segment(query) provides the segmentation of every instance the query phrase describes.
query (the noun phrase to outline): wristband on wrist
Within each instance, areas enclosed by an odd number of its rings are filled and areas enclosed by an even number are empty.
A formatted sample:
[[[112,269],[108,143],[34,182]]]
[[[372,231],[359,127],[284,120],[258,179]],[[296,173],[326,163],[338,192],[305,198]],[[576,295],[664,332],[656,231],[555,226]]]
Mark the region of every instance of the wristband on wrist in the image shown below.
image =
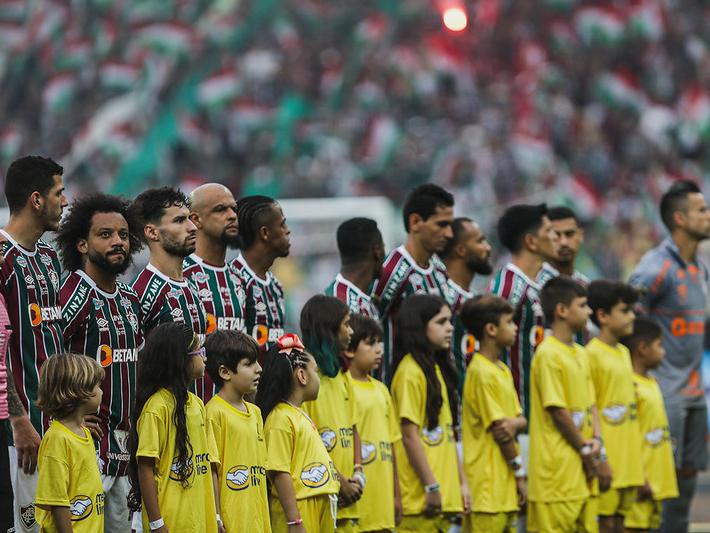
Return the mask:
[[[526,477],[526,473],[525,469],[521,464],[518,469],[514,470],[514,474],[515,478],[524,478]]]
[[[600,458],[599,458],[601,462],[607,462],[608,458],[606,449],[603,445],[600,451]]]
[[[360,485],[363,490],[366,484],[366,477],[362,471],[360,470],[356,470],[353,474],[352,478],[359,482]]]
[[[165,524],[164,519],[161,517],[157,519],[157,520],[149,522],[149,527],[151,531],[154,531],[164,526]]]
[[[592,450],[591,446],[588,444],[584,444],[579,450],[580,456],[581,454],[584,458],[590,455]]]
[[[428,494],[438,492],[440,491],[440,484],[437,482],[427,485],[424,486],[424,492]]]
[[[218,512],[218,514],[216,514],[216,521],[218,524],[219,525],[223,525],[222,518],[221,520],[221,516]]]
[[[363,468],[362,464],[356,464],[358,463],[354,464],[353,469],[355,471],[362,471],[363,469]]]
[[[509,462],[509,466],[515,471],[523,467],[522,457],[518,454],[517,456],[510,460]]]
[[[303,521],[301,517],[298,518],[292,521],[288,521],[287,524],[287,526],[303,525]]]

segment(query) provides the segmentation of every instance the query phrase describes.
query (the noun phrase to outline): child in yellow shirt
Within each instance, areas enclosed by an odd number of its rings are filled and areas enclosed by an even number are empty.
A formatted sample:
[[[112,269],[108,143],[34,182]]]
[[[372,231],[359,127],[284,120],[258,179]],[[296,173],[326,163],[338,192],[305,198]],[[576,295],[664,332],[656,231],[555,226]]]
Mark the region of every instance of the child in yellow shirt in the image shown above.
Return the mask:
[[[517,327],[513,320],[513,308],[505,299],[489,295],[481,295],[465,302],[460,313],[460,318],[466,330],[479,340],[479,351],[473,355],[464,380],[462,418],[464,468],[471,491],[472,511],[466,530],[473,533],[509,533],[516,530],[517,512],[526,499],[526,474],[516,442],[516,435],[527,426],[509,368],[499,360],[499,355],[516,341]]]
[[[54,418],[41,443],[38,454],[38,484],[35,502],[36,508],[36,521],[42,531],[70,531],[92,533],[104,530],[104,491],[96,457],[96,452],[90,432],[83,424],[84,416],[97,413],[103,395],[100,386],[104,377],[104,371],[95,361],[84,355],[67,354],[49,357],[41,369],[37,405],[49,417]]]
[[[678,497],[678,490],[670,431],[662,395],[656,380],[649,372],[659,366],[665,355],[665,350],[662,343],[662,330],[658,324],[648,317],[639,317],[634,321],[633,333],[622,340],[631,353],[638,406],[637,407],[638,419],[642,438],[641,453],[645,477],[643,486],[637,489],[632,502],[624,517],[624,526],[627,530],[638,531],[647,531],[659,528],[661,524],[661,505],[664,500]]]
[[[603,280],[597,280],[590,283],[588,303],[592,310],[591,320],[599,327],[599,334],[586,345],[604,445],[599,479],[601,493],[598,504],[600,533],[614,533],[623,529],[623,517],[635,496],[637,487],[644,483],[641,455],[637,452],[641,447],[641,438],[636,411],[637,407],[631,360],[628,349],[618,339],[633,332],[634,311],[632,307],[638,298],[637,292],[630,286],[622,282]]]
[[[219,488],[217,480],[218,452],[212,431],[206,423],[206,412],[202,401],[188,390],[194,380],[204,375],[205,353],[198,336],[185,323],[164,323],[152,330],[141,353],[136,380],[136,402],[131,425],[129,476],[131,487],[129,495],[129,507],[133,512],[142,509],[142,531],[180,533],[199,531],[207,533],[224,533],[219,510]]]
[[[399,461],[398,468],[402,497],[403,519],[397,531],[401,533],[438,533],[448,531],[452,519],[461,512],[470,512],[470,495],[462,464],[458,457],[454,428],[458,413],[458,378],[450,353],[453,330],[450,307],[440,297],[428,294],[415,294],[404,300],[398,318],[396,345],[396,366],[391,389],[397,415],[401,425],[402,440],[394,446]]]
[[[586,289],[568,277],[556,277],[547,282],[540,293],[544,316],[553,333],[547,336],[537,348],[531,366],[530,450],[528,496],[528,530],[534,532],[573,531],[581,533],[593,533],[597,531],[596,511],[592,494],[600,448],[593,387],[587,354],[582,347],[574,342],[575,334],[585,329],[591,311],[587,304]]]
[[[350,324],[353,331],[349,347],[344,353],[350,362],[348,376],[351,382],[359,417],[357,423],[361,440],[361,455],[364,474],[374,482],[367,485],[358,504],[360,516],[359,532],[392,531],[401,519],[401,497],[394,450],[394,444],[401,440],[400,427],[388,389],[383,383],[371,377],[371,373],[381,365],[383,354],[383,332],[378,322],[363,315],[351,315]]]
[[[266,476],[266,448],[261,412],[257,406],[244,400],[245,396],[256,392],[262,371],[257,359],[259,349],[255,340],[245,333],[232,330],[218,330],[206,338],[207,371],[219,391],[206,405],[207,421],[215,438],[220,461],[218,472],[221,518],[227,531],[247,531],[255,533],[271,533]]]

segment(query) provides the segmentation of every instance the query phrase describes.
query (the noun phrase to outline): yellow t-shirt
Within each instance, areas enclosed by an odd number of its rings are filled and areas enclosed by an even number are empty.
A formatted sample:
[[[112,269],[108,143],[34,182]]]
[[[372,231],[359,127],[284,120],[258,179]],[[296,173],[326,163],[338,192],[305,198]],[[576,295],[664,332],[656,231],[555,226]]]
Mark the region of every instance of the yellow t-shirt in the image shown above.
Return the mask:
[[[316,427],[337,471],[347,478],[352,477],[354,466],[354,449],[353,428],[356,424],[357,418],[357,410],[351,384],[345,372],[340,372],[334,377],[330,377],[320,374],[320,387],[317,400],[304,402],[303,409],[310,417]],[[338,510],[338,518],[359,518],[358,503]]]
[[[36,507],[35,518],[42,531],[55,532],[57,528],[51,513],[51,507],[69,507],[73,531],[91,533],[104,530],[104,491],[98,465],[95,447],[88,429],[84,428],[84,437],[80,437],[58,421],[54,419],[41,442],[38,455],[38,483],[35,501]]]
[[[332,461],[321,439],[316,427],[306,414],[290,404],[281,402],[271,411],[265,422],[264,432],[267,449],[267,467],[269,471],[290,473],[297,500],[324,494],[338,494],[339,484]],[[271,488],[274,496],[278,495],[274,487]]]
[[[218,471],[221,517],[227,531],[246,531],[258,533],[271,533],[266,477],[266,447],[261,412],[257,406],[248,402],[244,402],[247,412],[236,409],[217,394],[206,405],[207,422],[215,438],[220,461]]]
[[[458,469],[458,458],[447,391],[443,377],[437,364],[436,373],[440,384],[443,400],[439,415],[439,425],[431,431],[427,430],[426,409],[426,380],[423,370],[409,353],[403,358],[394,374],[391,390],[398,418],[408,420],[419,427],[419,434],[429,466],[441,488],[442,512],[463,512]],[[401,440],[395,444],[402,500],[403,515],[417,515],[423,512],[425,501],[423,485],[411,465]]]
[[[499,513],[519,510],[515,476],[490,431],[491,423],[504,418],[514,418],[520,416],[522,411],[514,385],[512,375],[508,367],[500,361],[495,363],[476,352],[469,364],[464,381],[462,415],[464,468],[472,495],[472,511],[484,513]]]
[[[613,347],[594,337],[586,346],[599,415],[602,435],[604,440],[610,466],[613,474],[612,487],[616,489],[643,485],[644,480],[641,456],[637,453],[641,446],[641,437],[637,414],[637,406],[633,380],[633,371],[629,351],[624,345],[618,344]]]
[[[529,480],[528,490],[529,500],[535,502],[561,502],[588,498],[591,489],[587,484],[580,455],[559,432],[546,408],[554,406],[566,409],[585,439],[593,437],[592,411],[595,401],[587,353],[581,345],[568,346],[551,335],[545,338],[535,351],[531,367],[531,398]]]
[[[390,394],[385,385],[376,379],[370,378],[366,381],[357,380],[348,374],[352,387],[359,416],[357,426],[360,436],[363,469],[368,482],[358,503],[360,515],[359,526],[361,531],[374,531],[395,529],[394,510],[393,444],[401,439],[400,426]]]
[[[211,463],[219,464],[219,456],[213,434],[206,422],[205,404],[195,395],[188,392],[188,400],[185,407],[187,430],[192,448],[192,454],[188,461],[192,466],[192,472],[189,478],[187,487],[183,487],[180,481],[175,478],[172,472],[177,454],[175,443],[176,435],[176,427],[173,422],[175,407],[175,398],[167,389],[161,389],[150,397],[143,409],[137,423],[138,441],[137,457],[147,457],[156,459],[155,479],[157,486],[159,508],[166,525],[171,533],[200,531],[209,532],[217,532],[216,513],[211,468]],[[147,514],[143,508],[143,531],[149,531]]]
[[[669,426],[662,395],[656,380],[652,376],[646,377],[634,373],[633,378],[636,388],[638,407],[638,417],[642,440],[642,457],[645,475],[652,488],[654,500],[662,500],[678,497],[678,491],[674,460]]]

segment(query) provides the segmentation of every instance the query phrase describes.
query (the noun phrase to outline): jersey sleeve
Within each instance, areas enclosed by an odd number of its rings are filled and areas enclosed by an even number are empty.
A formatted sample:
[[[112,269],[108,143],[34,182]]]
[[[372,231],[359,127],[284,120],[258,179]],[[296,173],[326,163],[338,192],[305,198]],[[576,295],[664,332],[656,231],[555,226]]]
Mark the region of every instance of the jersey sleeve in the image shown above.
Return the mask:
[[[294,453],[295,443],[295,437],[292,431],[287,427],[272,427],[266,435],[267,453],[267,460],[268,470],[279,472],[291,472],[291,459]]]
[[[388,415],[389,423],[390,440],[393,443],[401,440],[401,426],[400,421],[397,415],[393,400],[386,386],[382,385],[381,389],[386,401],[386,407]]]
[[[388,267],[389,261],[386,261],[381,276],[374,284],[372,290],[372,298],[379,312],[381,317],[385,317],[389,312],[395,301],[400,294],[402,285],[406,282],[406,277],[403,277],[399,283],[393,275],[393,269]]]
[[[568,407],[564,392],[562,369],[557,365],[553,357],[548,354],[537,358],[537,377],[539,381],[538,388],[539,389],[543,408],[554,407],[566,408]]]
[[[203,420],[205,420],[206,444],[210,463],[220,465],[222,456],[218,447],[215,433],[211,424],[207,423],[205,409],[202,405],[202,410]]]
[[[500,403],[499,398],[501,391],[492,380],[486,379],[486,375],[479,375],[473,377],[472,387],[475,400],[473,406],[483,422],[483,426],[487,429],[496,421],[506,418],[504,410]]]
[[[207,412],[206,421],[206,428],[215,442],[215,449],[218,457],[220,458],[224,457],[225,450],[223,449],[222,445],[225,441],[223,434],[224,429],[219,411],[217,409],[211,410],[208,405],[206,412]],[[210,455],[210,459],[212,462],[212,455]]]
[[[512,272],[506,271],[501,271],[492,279],[489,288],[489,293],[504,299],[508,301],[513,307],[517,307],[523,295],[523,291],[515,290],[515,285]]]
[[[164,422],[158,413],[144,410],[137,422],[138,446],[136,453],[136,457],[145,457],[159,459],[162,450],[165,449],[166,441],[166,430]]]
[[[39,473],[35,503],[40,505],[63,507],[69,507],[69,467],[65,459],[58,457],[46,448],[51,448],[51,444],[47,442],[48,446],[43,450],[47,454],[40,457]]]
[[[421,428],[425,424],[426,400],[426,383],[423,375],[418,375],[410,371],[400,379],[394,382],[392,391],[396,406],[397,416],[397,420],[406,419],[410,421]]]
[[[654,255],[646,254],[629,278],[629,284],[640,290],[639,304],[647,311],[651,310],[656,302],[661,298],[667,289],[669,280],[668,278],[672,265],[670,260],[659,261]]]

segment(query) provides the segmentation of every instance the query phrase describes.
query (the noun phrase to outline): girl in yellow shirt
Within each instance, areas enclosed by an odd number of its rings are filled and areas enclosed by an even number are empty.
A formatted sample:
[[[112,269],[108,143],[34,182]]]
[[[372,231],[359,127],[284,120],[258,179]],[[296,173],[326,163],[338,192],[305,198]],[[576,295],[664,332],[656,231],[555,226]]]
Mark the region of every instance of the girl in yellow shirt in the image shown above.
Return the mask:
[[[205,368],[205,352],[198,337],[189,326],[181,323],[166,323],[158,326],[150,333],[140,358],[136,380],[136,402],[131,425],[129,476],[131,487],[129,495],[129,508],[135,512],[142,508],[142,529],[144,533],[151,531],[177,533],[185,533],[199,531],[207,533],[224,533],[219,512],[219,497],[217,475],[219,460],[216,443],[210,427],[206,422],[206,412],[202,401],[188,390],[194,380],[203,376]]]
[[[267,451],[267,471],[272,483],[271,507],[271,528],[274,533],[330,533],[334,531],[337,512],[337,496],[339,485],[333,464],[315,426],[309,416],[301,409],[303,402],[318,398],[320,382],[315,361],[306,351],[297,335],[288,334],[281,337],[266,355],[262,376],[257,390],[256,401],[265,419],[264,432]]]
[[[462,465],[457,453],[454,429],[458,414],[457,376],[450,353],[453,330],[450,307],[439,296],[418,294],[408,297],[403,303],[399,314],[395,350],[397,364],[391,388],[397,414],[400,420],[402,440],[395,444],[396,455],[402,459],[398,464],[404,518],[397,530],[404,533],[413,532],[437,533],[448,531],[452,517],[458,513],[470,511],[470,493]]]

